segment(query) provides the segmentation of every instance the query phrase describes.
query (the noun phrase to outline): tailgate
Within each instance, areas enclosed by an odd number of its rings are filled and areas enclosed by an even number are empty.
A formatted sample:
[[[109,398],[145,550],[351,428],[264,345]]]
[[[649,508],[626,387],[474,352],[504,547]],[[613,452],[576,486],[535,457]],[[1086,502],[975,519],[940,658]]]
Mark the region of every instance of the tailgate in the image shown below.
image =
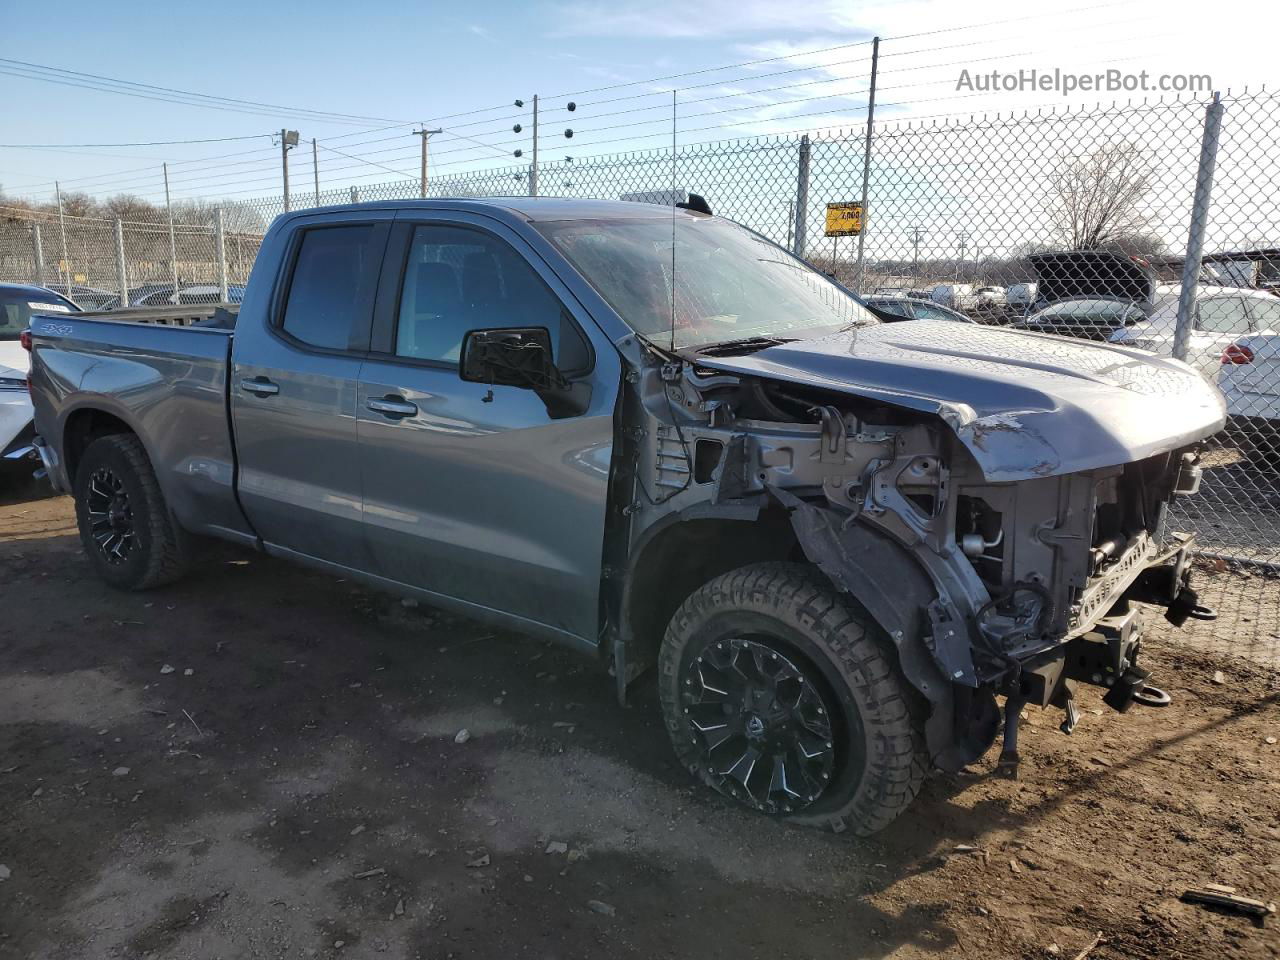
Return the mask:
[[[1037,297],[1046,303],[1077,297],[1095,297],[1119,299],[1148,307],[1153,303],[1157,277],[1150,265],[1139,259],[1105,251],[1066,251],[1032,255],[1028,259],[1037,275]]]

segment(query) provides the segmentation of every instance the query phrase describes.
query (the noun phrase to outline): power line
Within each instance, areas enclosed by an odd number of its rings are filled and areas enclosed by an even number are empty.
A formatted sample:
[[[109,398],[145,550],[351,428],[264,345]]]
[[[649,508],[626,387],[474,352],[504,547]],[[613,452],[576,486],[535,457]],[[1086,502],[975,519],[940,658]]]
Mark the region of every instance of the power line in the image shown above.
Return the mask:
[[[796,52],[765,58],[706,68],[658,77],[620,83],[582,90],[572,91],[552,95],[549,99],[600,92],[650,83],[654,83],[743,67],[792,59],[797,56],[811,55],[836,50],[870,45],[872,41],[868,39],[813,50]]]
[[[347,158],[359,161],[364,164],[377,167],[407,178],[412,179],[413,175],[395,169],[373,161],[349,154],[326,145],[322,145],[325,150]]]
[[[197,144],[248,140],[272,136],[268,133],[228,137],[197,139],[120,143],[45,144],[22,144],[0,143],[0,148],[17,149],[59,149],[145,147],[151,146]]]
[[[196,102],[189,104],[259,113],[266,110],[333,122],[390,122],[391,118],[361,115],[294,107],[257,101],[211,95],[169,87],[142,83],[6,58],[0,58],[0,65],[9,70],[39,71],[25,74],[28,79],[38,79],[56,83],[63,82],[77,86],[93,85],[102,92],[109,92],[152,99],[167,98],[172,102],[174,97]]]
[[[234,177],[245,172],[232,169],[269,162],[265,154],[273,154],[271,150],[250,150],[178,161],[173,164],[206,164],[202,166],[192,166],[182,172],[189,174],[208,174],[204,176],[192,176],[178,182],[189,184],[191,189],[221,177]],[[812,50],[788,52],[780,55],[716,67],[711,67],[632,82],[608,85],[578,92],[586,93],[631,87],[644,83],[652,83],[730,70],[734,68],[787,60],[866,45],[866,40]],[[504,147],[524,142],[520,140],[503,140],[496,143],[485,142],[477,137],[505,134],[504,130],[494,129],[471,135],[458,132],[458,128],[476,126],[498,122],[509,117],[495,117],[458,124],[442,132],[454,139],[464,141],[473,146],[460,146],[440,151],[436,155],[473,153],[482,150],[501,155],[509,153]],[[764,112],[784,109],[798,103],[845,99],[865,91],[853,90],[845,93],[837,93],[801,98],[791,98],[725,108],[691,115],[688,119],[755,109]],[[752,82],[774,76],[828,70],[838,66],[860,62],[870,58],[854,58],[809,65],[721,80],[717,80],[691,85],[681,89],[697,89],[747,81]],[[788,84],[784,84],[699,98],[688,102],[695,103],[755,97],[801,87],[855,81],[860,78],[834,76]],[[152,167],[140,167],[125,171],[73,179],[65,182],[86,184],[95,190],[109,189],[113,186],[156,183],[154,174],[126,180],[119,179],[129,173],[146,173],[152,171]],[[905,39],[995,26],[1096,9],[1108,5],[1095,5],[1047,14],[1038,14],[963,26],[903,35],[895,39]],[[79,74],[73,71],[59,71],[104,82],[139,87],[182,96],[223,101],[274,109],[295,109],[252,101],[237,101],[230,98],[214,98],[175,89],[134,84],[128,81],[118,81],[89,74]],[[998,42],[989,38],[937,48],[886,52],[886,56],[910,57],[934,53],[938,50],[977,46]],[[338,141],[400,126],[410,126],[409,121],[397,121],[384,126],[347,133],[324,139]],[[603,99],[578,106],[593,106],[662,95],[668,91],[639,93]],[[639,120],[633,123],[624,123],[585,128],[582,133],[635,128],[657,122]],[[339,155],[410,178],[408,174],[352,154],[331,148],[325,143],[326,149]],[[665,108],[665,103],[649,107],[640,107],[599,113],[594,119],[639,113]],[[332,113],[327,111],[309,111],[318,117],[329,118],[320,122],[351,122],[350,118],[360,119],[361,115]],[[446,115],[439,119],[453,117],[469,117],[510,108],[504,105],[488,107]],[[806,116],[822,116],[832,111],[825,111],[779,117],[761,117],[758,122],[771,122]],[[886,73],[942,67],[953,64],[935,64],[908,66],[881,72]],[[698,128],[699,130],[736,129],[751,121]],[[394,141],[399,137],[390,137],[356,141],[351,146]],[[7,61],[0,57],[0,64],[13,63],[53,72],[60,69],[25,64],[21,61]],[[574,145],[578,147],[620,142],[629,139],[625,137]],[[944,81],[901,84],[887,89],[902,89],[907,87],[935,85]],[[222,163],[210,164],[206,161],[238,156],[254,158]],[[1028,54],[1030,50],[988,58],[988,60],[1007,59]],[[383,150],[367,151],[366,155],[385,153],[396,153],[401,149],[397,146]],[[447,165],[458,165],[478,162],[478,157],[452,161]],[[239,182],[262,182],[271,178],[264,177],[257,180],[233,181],[226,186]],[[167,143],[202,142],[197,141],[156,141],[155,144]],[[567,109],[563,107],[548,107],[549,111]],[[211,138],[210,142],[237,138]],[[645,139],[648,135],[639,135],[634,139]],[[208,173],[226,169],[227,173]],[[897,105],[910,105],[909,101]],[[572,94],[560,94],[556,96],[568,96]],[[46,145],[52,150],[55,145]],[[376,118],[363,118],[371,121]],[[925,100],[916,102],[933,102]]]

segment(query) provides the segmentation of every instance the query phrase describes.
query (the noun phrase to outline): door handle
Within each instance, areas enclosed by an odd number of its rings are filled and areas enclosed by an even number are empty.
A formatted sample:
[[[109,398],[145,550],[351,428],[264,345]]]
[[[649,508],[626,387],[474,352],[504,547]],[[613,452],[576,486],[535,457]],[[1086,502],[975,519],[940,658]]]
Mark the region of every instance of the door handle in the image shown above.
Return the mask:
[[[382,398],[370,398],[366,405],[369,410],[380,413],[392,419],[398,419],[417,415],[419,411],[418,406],[414,403],[407,401],[402,397],[397,395],[388,395]]]
[[[245,378],[240,381],[240,389],[262,397],[279,394],[279,386],[265,378],[259,377],[257,378]]]

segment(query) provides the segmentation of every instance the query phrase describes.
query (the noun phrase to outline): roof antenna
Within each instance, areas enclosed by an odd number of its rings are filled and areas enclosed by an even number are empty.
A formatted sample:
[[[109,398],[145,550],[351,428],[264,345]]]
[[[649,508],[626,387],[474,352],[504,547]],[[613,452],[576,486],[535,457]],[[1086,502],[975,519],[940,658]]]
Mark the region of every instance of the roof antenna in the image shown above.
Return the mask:
[[[675,353],[676,303],[676,212],[678,199],[677,190],[677,90],[672,88],[672,129],[671,196],[672,260],[671,264],[670,333],[670,351]]]

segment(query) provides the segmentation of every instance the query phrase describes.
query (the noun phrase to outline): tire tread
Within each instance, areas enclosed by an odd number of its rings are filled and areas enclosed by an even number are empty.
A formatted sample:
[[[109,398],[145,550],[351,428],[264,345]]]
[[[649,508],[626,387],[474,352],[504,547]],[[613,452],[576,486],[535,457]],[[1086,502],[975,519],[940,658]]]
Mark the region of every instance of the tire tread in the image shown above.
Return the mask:
[[[884,828],[908,807],[920,790],[929,767],[921,723],[913,711],[909,689],[893,657],[887,637],[853,601],[841,595],[811,567],[798,563],[770,562],[740,567],[707,583],[685,599],[668,626],[659,659],[663,678],[678,677],[680,660],[695,628],[718,610],[756,606],[805,630],[833,659],[863,708],[862,722],[869,735],[865,774],[850,798],[838,810],[789,816],[792,822],[867,835]],[[667,726],[677,753],[696,776],[708,783],[708,778],[690,763],[678,710],[678,680],[662,684],[662,701]]]

